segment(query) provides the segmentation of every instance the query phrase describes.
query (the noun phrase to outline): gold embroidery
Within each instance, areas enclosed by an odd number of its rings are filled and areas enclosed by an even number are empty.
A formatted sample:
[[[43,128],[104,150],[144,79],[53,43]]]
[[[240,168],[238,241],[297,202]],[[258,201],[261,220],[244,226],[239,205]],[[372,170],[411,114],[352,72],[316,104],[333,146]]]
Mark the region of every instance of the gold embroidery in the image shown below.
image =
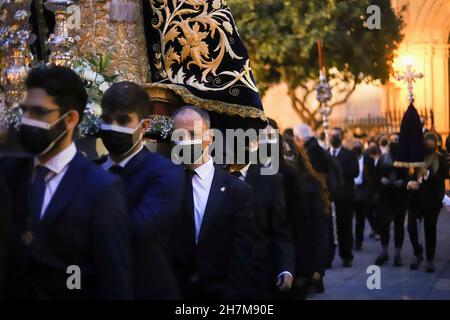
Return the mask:
[[[226,56],[232,59],[243,60],[232,48],[233,36],[238,36],[232,25],[233,20],[224,0],[217,0],[213,1],[211,10],[207,11],[209,4],[206,0],[172,0],[170,5],[167,0],[149,0],[154,14],[152,22],[153,28],[158,30],[160,37],[161,45],[154,45],[155,58],[153,64],[157,70],[156,81],[162,81],[169,79],[172,83],[189,85],[201,91],[219,91],[228,90],[231,95],[238,96],[240,92],[239,87],[245,87],[253,91],[258,92],[256,85],[252,78],[249,60],[244,61],[244,67],[239,71],[224,71],[219,73],[218,69]],[[193,65],[197,66],[202,72],[200,80],[195,74],[186,79],[186,73]],[[218,44],[211,47],[211,43]],[[188,69],[184,71],[184,65]],[[176,42],[180,45],[175,47]]]

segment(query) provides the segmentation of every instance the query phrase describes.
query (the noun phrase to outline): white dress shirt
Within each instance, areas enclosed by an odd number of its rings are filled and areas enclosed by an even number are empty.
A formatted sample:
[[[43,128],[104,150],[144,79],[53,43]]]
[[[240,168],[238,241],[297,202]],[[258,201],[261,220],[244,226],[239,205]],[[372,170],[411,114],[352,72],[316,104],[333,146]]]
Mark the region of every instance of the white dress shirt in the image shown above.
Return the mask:
[[[69,163],[73,160],[77,152],[74,142],[71,145],[59,153],[44,164],[41,164],[37,158],[34,159],[35,168],[37,165],[41,165],[45,167],[51,171],[45,176],[46,186],[45,193],[43,202],[40,214],[40,220],[44,217],[46,210],[54,195],[68,168]]]
[[[108,154],[107,159],[102,165],[102,169],[106,171],[107,171],[112,167],[115,165],[117,165],[121,167],[121,168],[125,168],[125,167],[132,158],[141,151],[144,147],[143,144],[138,150],[120,162],[118,163],[114,162]]]
[[[341,147],[334,149],[335,148],[330,148],[330,153],[332,156],[336,156],[336,158],[339,154],[342,148],[343,147]]]
[[[361,185],[363,182],[363,177],[364,159],[364,155],[363,155],[358,159],[359,169],[359,174],[354,180],[355,185]]]
[[[208,199],[212,183],[214,177],[215,169],[213,161],[210,156],[210,159],[199,167],[194,170],[196,174],[192,177],[192,184],[194,207],[195,229],[195,233],[196,243],[197,243]]]
[[[246,181],[245,180],[247,176],[248,170],[251,164],[248,164],[239,171],[240,173],[239,179],[242,181]]]

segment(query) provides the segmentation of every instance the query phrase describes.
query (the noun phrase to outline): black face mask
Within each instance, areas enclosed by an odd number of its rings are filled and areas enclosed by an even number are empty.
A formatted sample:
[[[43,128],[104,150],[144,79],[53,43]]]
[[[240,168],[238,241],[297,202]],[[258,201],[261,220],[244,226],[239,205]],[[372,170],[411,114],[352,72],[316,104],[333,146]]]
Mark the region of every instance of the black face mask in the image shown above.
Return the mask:
[[[389,152],[393,155],[395,155],[398,149],[398,142],[392,142],[390,143],[389,144]]]
[[[63,121],[62,120],[68,115],[66,114],[50,125],[47,123],[40,121],[26,118],[22,118],[22,123],[19,129],[19,140],[26,151],[36,156],[43,155],[51,151],[63,137],[67,134],[67,130]]]
[[[425,155],[428,156],[434,153],[435,153],[435,148],[433,147],[425,146],[424,151],[425,149]]]
[[[362,155],[363,151],[362,147],[355,147],[354,146],[353,151],[358,157]]]
[[[376,146],[372,146],[368,148],[368,154],[373,157],[377,156],[378,154],[378,148]]]
[[[248,146],[246,146],[239,144],[235,142],[233,148],[229,149],[232,156],[232,164],[236,165],[249,164],[250,162],[255,163],[257,162],[258,153],[258,149],[252,151]]]
[[[272,159],[272,157],[276,156],[277,155],[273,153],[275,152],[276,154],[277,149],[275,143],[263,143],[259,145],[259,152],[260,160],[263,164],[264,163]]]
[[[337,136],[331,136],[330,141],[331,146],[334,148],[339,148],[341,146],[342,140],[342,139]]]
[[[105,147],[112,155],[119,156],[125,155],[133,149],[141,139],[139,128],[140,128],[141,124],[135,129],[132,129],[124,127],[111,125],[102,125],[100,131],[100,136]]]
[[[384,147],[386,147],[388,144],[388,140],[384,139],[383,138],[380,142],[380,145]]]

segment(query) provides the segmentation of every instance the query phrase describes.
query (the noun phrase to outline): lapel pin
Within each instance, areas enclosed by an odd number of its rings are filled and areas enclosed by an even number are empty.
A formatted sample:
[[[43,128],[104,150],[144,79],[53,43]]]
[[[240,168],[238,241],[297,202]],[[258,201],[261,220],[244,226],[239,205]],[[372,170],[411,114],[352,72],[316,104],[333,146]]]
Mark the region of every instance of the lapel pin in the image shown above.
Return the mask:
[[[226,188],[225,187],[221,187],[220,190],[222,192],[224,192]]]

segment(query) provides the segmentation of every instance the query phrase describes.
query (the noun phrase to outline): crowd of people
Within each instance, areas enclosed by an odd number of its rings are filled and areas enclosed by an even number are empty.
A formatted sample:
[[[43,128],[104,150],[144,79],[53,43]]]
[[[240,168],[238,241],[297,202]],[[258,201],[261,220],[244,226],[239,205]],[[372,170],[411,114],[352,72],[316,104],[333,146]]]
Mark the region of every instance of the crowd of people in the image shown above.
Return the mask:
[[[238,166],[216,164],[208,151],[213,141],[210,116],[206,110],[190,105],[178,109],[172,116],[175,130],[182,129],[189,133],[185,140],[174,142],[186,150],[197,149],[200,156],[178,166],[162,155],[149,151],[144,144],[144,136],[150,125],[148,118],[149,98],[144,88],[130,82],[119,82],[111,86],[103,95],[100,136],[109,154],[94,161],[87,159],[74,144],[76,130],[87,102],[87,95],[82,80],[71,70],[62,66],[33,69],[28,75],[19,136],[24,149],[34,156],[0,159],[0,296],[10,299],[306,299],[310,293],[323,293],[326,269],[332,268],[336,249],[344,267],[351,267],[355,251],[364,250],[366,219],[371,229],[369,237],[381,240],[380,254],[374,263],[381,266],[389,261],[390,228],[394,224],[395,266],[403,266],[402,251],[406,214],[409,234],[414,248],[410,269],[416,270],[426,255],[426,272],[433,272],[436,247],[436,227],[448,176],[448,160],[439,135],[432,132],[424,132],[425,167],[414,170],[394,166],[399,136],[396,132],[363,139],[344,139],[344,130],[332,128],[328,141],[316,137],[312,129],[305,124],[299,124],[278,135],[278,124],[270,118],[265,129],[266,137],[276,137],[254,142],[268,150],[279,150],[277,154]],[[261,175],[261,168],[270,167],[274,155],[279,159],[279,172],[269,175]],[[425,253],[418,236],[418,219],[424,220]],[[250,153],[254,150],[250,141],[245,150]]]

